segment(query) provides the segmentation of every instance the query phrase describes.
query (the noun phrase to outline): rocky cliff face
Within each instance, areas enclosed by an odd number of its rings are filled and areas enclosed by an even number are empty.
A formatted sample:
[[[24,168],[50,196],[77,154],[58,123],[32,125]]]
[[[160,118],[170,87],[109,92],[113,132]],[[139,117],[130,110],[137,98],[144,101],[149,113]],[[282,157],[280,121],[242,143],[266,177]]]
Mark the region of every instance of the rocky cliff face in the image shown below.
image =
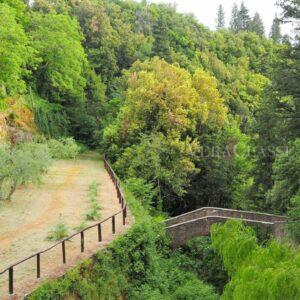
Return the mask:
[[[33,136],[37,132],[34,120],[33,114],[27,106],[25,100],[21,98],[8,98],[3,100],[4,107],[0,113],[0,142],[10,142],[13,144],[23,141],[28,141],[32,140]]]

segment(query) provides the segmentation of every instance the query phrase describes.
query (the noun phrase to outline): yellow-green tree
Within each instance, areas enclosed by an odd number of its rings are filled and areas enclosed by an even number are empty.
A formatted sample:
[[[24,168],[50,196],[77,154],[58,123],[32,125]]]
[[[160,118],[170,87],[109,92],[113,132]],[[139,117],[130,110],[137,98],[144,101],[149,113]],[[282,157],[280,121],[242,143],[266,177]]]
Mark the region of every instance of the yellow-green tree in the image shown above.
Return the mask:
[[[191,175],[196,173],[200,170],[195,167],[196,156],[200,149],[197,135],[206,123],[211,122],[218,126],[222,126],[226,119],[226,109],[218,91],[216,79],[202,70],[197,70],[194,75],[174,64],[170,64],[156,57],[144,62],[137,61],[129,71],[125,72],[124,76],[127,81],[127,89],[125,93],[125,99],[115,122],[106,128],[104,134],[104,145],[113,160],[116,160],[116,166],[120,174],[126,177],[141,177],[148,181],[153,182],[159,187],[162,196],[166,203],[174,195],[181,197],[186,191]]]

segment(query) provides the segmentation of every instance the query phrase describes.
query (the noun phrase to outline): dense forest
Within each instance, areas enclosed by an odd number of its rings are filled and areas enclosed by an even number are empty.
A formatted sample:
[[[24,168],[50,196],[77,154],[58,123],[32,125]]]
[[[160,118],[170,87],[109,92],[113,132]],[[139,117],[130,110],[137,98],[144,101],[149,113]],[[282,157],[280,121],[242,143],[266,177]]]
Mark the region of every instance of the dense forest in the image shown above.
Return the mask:
[[[287,232],[290,243],[295,247],[300,241],[300,56],[299,25],[300,9],[298,0],[281,0],[277,3],[283,10],[282,16],[275,16],[269,36],[258,13],[251,17],[245,4],[234,5],[229,28],[225,28],[224,11],[220,4],[215,32],[198,22],[193,15],[179,14],[174,5],[152,4],[145,1],[99,0],[63,1],[37,0],[29,4],[19,0],[0,0],[0,139],[5,145],[0,147],[0,193],[6,175],[4,170],[14,153],[27,151],[32,160],[49,158],[44,147],[45,141],[63,140],[71,135],[80,145],[106,153],[118,175],[142,207],[136,214],[142,214],[150,223],[136,226],[130,235],[113,245],[97,258],[102,266],[93,271],[108,277],[107,286],[101,286],[103,299],[113,299],[126,289],[130,299],[216,299],[231,277],[223,295],[224,299],[297,299],[299,295],[299,252],[287,245],[271,242],[267,246],[256,239],[254,231],[241,224],[230,223],[221,228],[216,226],[211,239],[199,239],[172,253],[158,237],[165,235],[153,216],[162,215],[174,216],[204,206],[211,206],[276,213],[288,216]],[[267,261],[271,265],[280,262],[284,270],[292,275],[280,286],[276,279],[277,270],[269,274],[274,285],[272,292],[267,291]],[[122,257],[122,252],[131,242],[147,244],[138,250],[150,260],[139,266],[139,257]],[[120,273],[120,279],[109,271],[110,263],[118,271],[128,260],[135,261],[135,269]],[[294,22],[295,34],[281,36],[280,27],[282,22]],[[240,253],[247,262],[240,267],[241,257],[230,256],[229,252],[240,243]],[[80,288],[88,299],[98,299],[93,285],[94,293],[81,283]],[[20,180],[15,171],[11,170],[17,180],[12,181],[10,196],[17,184],[26,183],[28,178]],[[32,178],[45,170],[42,163],[29,172]],[[245,284],[254,273],[260,279],[259,286]],[[64,294],[71,289],[78,273],[64,287]],[[34,140],[30,146],[19,145],[17,140]],[[109,284],[115,287],[115,295],[109,294]],[[38,291],[37,299],[45,299],[42,291]],[[254,289],[249,298],[243,292]],[[119,252],[121,261],[112,262]],[[280,294],[286,288],[292,294]],[[205,257],[201,266],[196,260]],[[161,259],[162,274],[158,274]],[[192,291],[202,296],[194,297]],[[214,284],[215,290],[206,284]]]

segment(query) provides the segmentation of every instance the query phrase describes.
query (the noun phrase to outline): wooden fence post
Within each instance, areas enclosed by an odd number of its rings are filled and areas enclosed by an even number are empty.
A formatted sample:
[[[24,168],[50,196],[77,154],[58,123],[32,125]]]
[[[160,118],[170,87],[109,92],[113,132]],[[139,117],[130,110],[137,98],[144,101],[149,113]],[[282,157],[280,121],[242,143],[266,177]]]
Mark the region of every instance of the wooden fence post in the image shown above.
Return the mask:
[[[115,234],[115,216],[112,216],[112,233]]]
[[[83,254],[84,250],[84,231],[82,231],[81,234],[81,251]]]
[[[36,257],[37,259],[37,278],[40,278],[40,253],[38,253]]]
[[[62,244],[62,252],[63,260],[63,264],[66,264],[66,252],[65,245],[65,241],[63,241]]]
[[[101,242],[102,241],[102,237],[101,224],[98,224],[98,241]]]
[[[126,216],[125,207],[122,212],[123,220],[123,224],[125,227],[126,221]]]
[[[10,267],[9,270],[9,294],[11,294],[11,296],[14,292],[13,276],[13,267]]]

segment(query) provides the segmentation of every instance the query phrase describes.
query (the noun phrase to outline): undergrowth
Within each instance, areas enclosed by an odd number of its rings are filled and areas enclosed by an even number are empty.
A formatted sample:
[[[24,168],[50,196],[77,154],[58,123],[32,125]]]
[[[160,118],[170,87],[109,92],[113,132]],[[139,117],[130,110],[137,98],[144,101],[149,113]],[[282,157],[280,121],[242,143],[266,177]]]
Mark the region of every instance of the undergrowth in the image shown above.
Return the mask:
[[[60,219],[59,221],[54,227],[48,234],[46,238],[49,241],[59,241],[69,236],[69,230],[66,224]]]
[[[86,220],[89,221],[93,221],[97,220],[101,218],[101,212],[100,214],[101,207],[98,202],[99,190],[99,184],[96,182],[92,182],[89,187],[88,193],[90,208],[88,212],[86,214]]]
[[[169,240],[166,234],[164,225],[161,217],[152,217],[140,201],[135,198],[126,185],[125,188],[126,199],[135,218],[135,224],[123,235],[110,244],[107,249],[100,251],[91,259],[85,261],[75,268],[69,271],[63,278],[48,282],[39,287],[28,299],[32,300],[63,299],[119,299],[126,294],[126,299],[173,299],[192,299],[217,299],[218,297],[213,288],[200,280],[195,270],[189,270],[182,268],[182,262],[189,258],[184,254],[172,251],[169,245]]]

